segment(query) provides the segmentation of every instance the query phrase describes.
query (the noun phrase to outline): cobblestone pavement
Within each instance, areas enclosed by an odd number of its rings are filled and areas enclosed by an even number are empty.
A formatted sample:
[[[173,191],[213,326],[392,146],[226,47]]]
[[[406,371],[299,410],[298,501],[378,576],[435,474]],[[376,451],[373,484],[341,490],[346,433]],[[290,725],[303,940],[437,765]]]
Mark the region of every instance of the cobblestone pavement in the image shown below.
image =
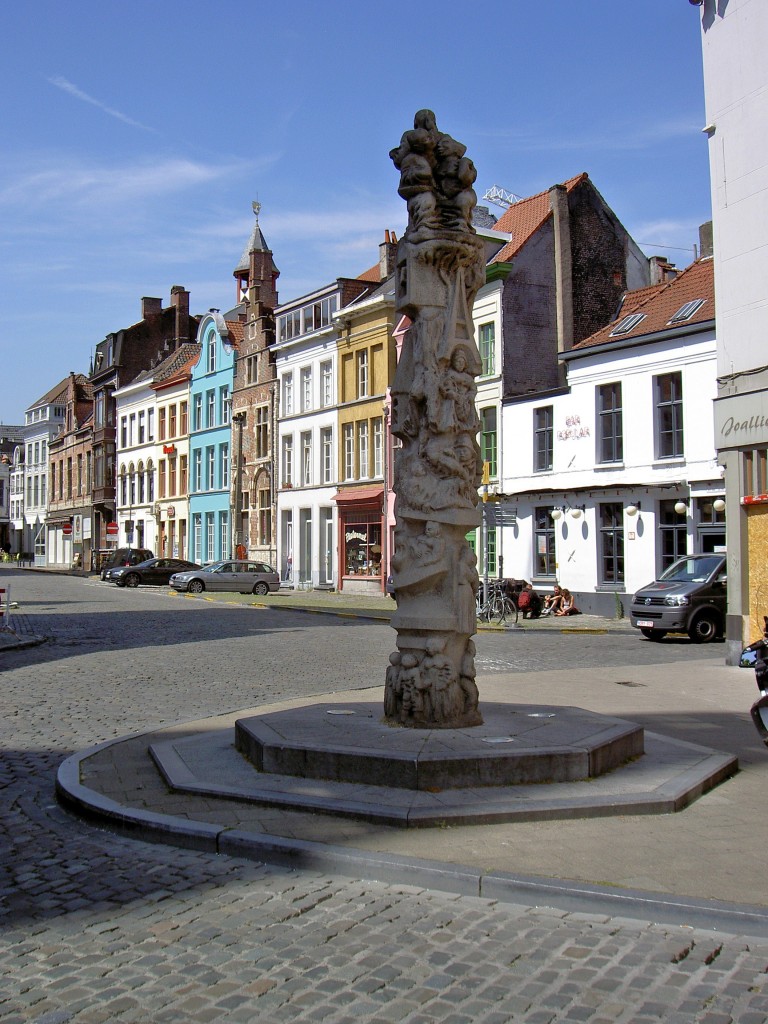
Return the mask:
[[[124,839],[69,818],[52,799],[55,768],[66,755],[109,738],[274,699],[371,685],[391,646],[391,631],[379,625],[169,598],[164,592],[119,590],[94,581],[14,573],[14,596],[33,631],[54,638],[36,649],[0,652],[2,727],[0,823],[4,853],[0,865],[0,1021],[42,1024],[133,1022],[297,1021],[477,1024],[648,1021],[757,1024],[768,1020],[768,943],[746,937],[432,893],[406,885],[394,886],[279,868]],[[536,654],[538,665],[555,666],[566,642],[569,657],[599,664],[620,656],[622,637],[554,638]],[[497,637],[480,641],[481,661],[504,663],[510,655]],[[686,648],[640,645],[639,658],[683,660]]]

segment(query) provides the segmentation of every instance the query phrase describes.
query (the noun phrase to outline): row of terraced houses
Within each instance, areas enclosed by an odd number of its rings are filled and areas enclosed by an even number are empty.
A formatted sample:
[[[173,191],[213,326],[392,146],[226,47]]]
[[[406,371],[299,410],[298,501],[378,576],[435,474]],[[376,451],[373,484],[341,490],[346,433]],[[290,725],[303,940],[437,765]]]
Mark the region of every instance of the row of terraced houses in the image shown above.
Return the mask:
[[[27,409],[25,424],[7,445],[0,480],[5,490],[5,547],[42,565],[94,569],[113,547],[137,547],[202,563],[235,556],[274,564],[286,586],[382,592],[394,543],[393,440],[389,431],[389,385],[410,325],[394,311],[395,235],[384,230],[376,264],[356,277],[337,279],[289,302],[278,302],[276,262],[258,223],[258,213],[242,257],[234,268],[234,308],[192,315],[188,291],[175,285],[167,307],[157,298],[143,298],[140,320],[98,343],[88,375],[73,373]],[[724,548],[725,524],[722,473],[714,454],[712,401],[717,391],[713,265],[705,231],[701,256],[681,272],[660,257],[646,258],[585,173],[537,195],[512,202],[496,219],[485,206],[476,210],[475,225],[486,246],[486,279],[472,311],[482,365],[477,398],[484,469],[483,526],[472,538],[482,573],[532,580],[543,592],[559,581],[577,594],[581,608],[613,614],[633,591],[683,552]]]

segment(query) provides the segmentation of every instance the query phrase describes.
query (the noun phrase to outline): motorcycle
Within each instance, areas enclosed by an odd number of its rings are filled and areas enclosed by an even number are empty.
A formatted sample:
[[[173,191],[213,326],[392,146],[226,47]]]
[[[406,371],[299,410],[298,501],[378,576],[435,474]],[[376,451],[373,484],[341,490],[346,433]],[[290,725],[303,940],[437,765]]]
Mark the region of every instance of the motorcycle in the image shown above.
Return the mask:
[[[768,746],[768,616],[764,616],[764,624],[763,637],[749,645],[742,653],[740,660],[740,667],[754,667],[757,685],[760,692],[760,697],[751,707],[751,716],[754,724],[764,744]]]

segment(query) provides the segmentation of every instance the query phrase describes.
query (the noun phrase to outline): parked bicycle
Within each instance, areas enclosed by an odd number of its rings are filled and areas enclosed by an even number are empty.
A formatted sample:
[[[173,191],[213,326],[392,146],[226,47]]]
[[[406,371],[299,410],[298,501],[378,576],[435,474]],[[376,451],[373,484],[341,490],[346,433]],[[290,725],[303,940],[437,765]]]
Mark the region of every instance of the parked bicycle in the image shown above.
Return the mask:
[[[489,580],[487,594],[482,583],[478,592],[476,608],[477,619],[481,621],[499,624],[517,624],[519,611],[515,593],[509,587],[505,580]]]

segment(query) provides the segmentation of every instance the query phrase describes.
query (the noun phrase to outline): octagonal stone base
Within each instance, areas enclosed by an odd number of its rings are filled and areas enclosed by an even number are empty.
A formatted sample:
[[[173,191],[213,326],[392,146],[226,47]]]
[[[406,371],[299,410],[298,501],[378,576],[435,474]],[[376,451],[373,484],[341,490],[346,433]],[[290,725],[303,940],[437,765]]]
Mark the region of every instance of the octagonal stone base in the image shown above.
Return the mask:
[[[237,720],[235,728],[235,745],[262,773],[433,792],[482,786],[502,786],[587,780],[613,770],[644,753],[644,730],[636,724],[573,707],[483,703],[484,725],[454,730],[418,730],[394,727],[384,722],[381,705],[361,702],[341,705],[323,703]]]

